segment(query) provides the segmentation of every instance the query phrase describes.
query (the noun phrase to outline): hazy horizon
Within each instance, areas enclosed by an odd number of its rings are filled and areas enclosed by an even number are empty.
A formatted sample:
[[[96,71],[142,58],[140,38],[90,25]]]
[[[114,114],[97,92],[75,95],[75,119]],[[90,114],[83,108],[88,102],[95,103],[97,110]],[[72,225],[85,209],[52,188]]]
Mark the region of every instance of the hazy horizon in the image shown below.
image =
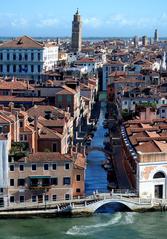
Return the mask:
[[[146,35],[153,37],[155,28],[157,28],[161,38],[167,36],[167,0],[154,0],[148,1],[142,0],[138,1],[130,0],[105,0],[101,1],[93,0],[60,0],[34,0],[15,0],[13,1],[9,0],[1,1],[0,20],[0,28],[1,36],[6,36],[11,37],[23,35],[29,35],[33,37],[38,36],[44,37],[45,36],[51,37],[52,36],[57,36],[62,37],[71,36],[71,32],[73,15],[78,7],[82,17],[83,27],[83,36],[88,38],[93,37],[101,37],[108,38],[109,36],[114,37],[122,36],[123,37],[129,37]]]

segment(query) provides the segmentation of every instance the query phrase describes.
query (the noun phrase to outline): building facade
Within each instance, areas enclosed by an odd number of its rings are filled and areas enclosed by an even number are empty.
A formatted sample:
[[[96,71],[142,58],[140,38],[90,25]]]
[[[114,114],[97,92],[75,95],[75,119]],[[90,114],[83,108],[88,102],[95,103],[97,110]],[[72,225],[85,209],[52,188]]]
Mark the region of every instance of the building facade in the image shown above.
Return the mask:
[[[17,162],[10,162],[9,166],[8,199],[9,205],[17,203],[39,203],[68,200],[76,196],[84,195],[85,185],[84,187],[85,169],[85,158],[80,154],[66,155],[62,155],[59,153],[35,153],[26,158],[22,158]]]
[[[10,76],[11,77],[26,78],[27,80],[31,80],[36,82],[41,81],[41,76],[44,71],[50,70],[54,68],[57,63],[58,59],[58,47],[54,44],[48,44],[40,43],[27,36],[22,36],[10,41],[4,43],[0,45],[0,76],[6,77]]]
[[[154,119],[152,120],[135,120],[127,121],[124,125],[121,130],[122,138],[122,155],[124,163],[128,176],[133,188],[135,188],[140,198],[151,198],[166,199],[167,197],[167,133],[166,135],[167,124],[166,119]]]

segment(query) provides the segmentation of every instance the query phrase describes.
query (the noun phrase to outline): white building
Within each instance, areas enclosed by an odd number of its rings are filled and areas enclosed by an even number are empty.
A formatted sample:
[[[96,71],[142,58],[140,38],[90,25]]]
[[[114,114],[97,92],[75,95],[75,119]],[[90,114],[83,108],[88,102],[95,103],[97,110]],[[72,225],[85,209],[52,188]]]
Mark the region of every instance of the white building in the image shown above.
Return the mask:
[[[7,189],[9,184],[8,183],[8,167],[9,169],[8,162],[8,140],[4,138],[4,137],[0,135],[0,207],[6,204],[5,194],[7,193]]]
[[[97,59],[91,58],[82,58],[76,62],[76,65],[84,68],[85,69],[85,73],[95,73],[97,68],[99,67],[99,63],[95,60]]]
[[[58,47],[53,43],[40,43],[27,36],[22,36],[13,40],[5,42],[0,45],[0,76],[6,77],[6,76],[22,78],[26,78],[32,80],[36,82],[41,81],[41,74],[45,71],[52,70],[57,63],[58,59]]]
[[[138,165],[137,179],[138,184],[137,187],[139,192],[139,196],[142,198],[161,198],[166,199],[167,197],[167,185],[166,181],[167,175],[167,152],[162,151],[160,152],[143,153],[139,152],[140,163]],[[159,142],[159,145],[164,143]]]
[[[124,125],[121,130],[122,136],[122,153],[125,167],[127,171],[128,176],[131,183],[136,190],[140,198],[159,199],[167,199],[167,146],[166,119],[162,120],[156,119],[148,120],[136,120],[127,121]]]

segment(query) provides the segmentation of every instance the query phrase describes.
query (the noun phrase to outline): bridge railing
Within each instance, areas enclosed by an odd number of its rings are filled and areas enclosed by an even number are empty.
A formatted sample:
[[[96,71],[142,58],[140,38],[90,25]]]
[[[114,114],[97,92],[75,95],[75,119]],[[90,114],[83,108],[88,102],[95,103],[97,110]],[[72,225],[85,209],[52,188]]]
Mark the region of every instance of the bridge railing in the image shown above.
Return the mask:
[[[138,195],[137,191],[129,189],[114,189],[110,192],[113,194],[119,194],[126,195],[131,194],[133,197],[133,195],[136,196]]]

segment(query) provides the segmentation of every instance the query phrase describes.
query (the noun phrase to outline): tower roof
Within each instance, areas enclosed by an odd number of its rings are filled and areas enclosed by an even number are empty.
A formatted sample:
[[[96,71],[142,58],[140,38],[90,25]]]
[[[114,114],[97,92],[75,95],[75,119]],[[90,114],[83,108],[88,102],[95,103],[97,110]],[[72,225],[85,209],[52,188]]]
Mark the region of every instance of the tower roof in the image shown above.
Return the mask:
[[[76,15],[79,15],[79,9],[77,7]]]

